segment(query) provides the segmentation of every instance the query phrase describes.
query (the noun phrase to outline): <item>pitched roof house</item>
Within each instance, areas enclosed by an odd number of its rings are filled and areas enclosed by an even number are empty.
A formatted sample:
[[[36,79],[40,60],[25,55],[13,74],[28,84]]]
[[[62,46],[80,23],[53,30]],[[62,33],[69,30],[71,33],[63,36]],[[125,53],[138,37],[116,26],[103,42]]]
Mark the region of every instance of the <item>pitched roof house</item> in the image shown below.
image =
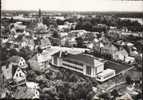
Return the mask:
[[[112,57],[114,57],[112,58],[116,60],[120,60],[124,61],[126,57],[130,56],[129,55],[127,51],[123,48],[120,48],[119,50],[114,53],[113,53]]]
[[[30,67],[35,71],[42,72],[46,69],[45,68],[49,67],[49,63],[51,60],[51,56],[60,50],[53,48],[47,48],[45,51],[44,49],[42,53],[39,53],[35,55],[30,59],[27,61],[30,63]]]
[[[22,69],[18,67],[16,70],[15,75],[14,73],[13,80],[17,83],[26,82],[26,75],[22,70]]]
[[[32,69],[33,70],[39,72],[43,72],[45,67],[46,66],[44,66],[40,63],[37,61],[37,59],[36,55],[34,56],[30,59],[28,61],[30,65],[30,66]]]
[[[103,48],[101,48],[101,53],[104,54],[111,54],[111,55],[117,51],[118,51],[118,48],[114,45],[110,43],[109,44],[105,44]]]
[[[12,80],[13,79],[17,84],[22,83],[26,81],[26,74],[24,72],[19,66],[12,63],[10,63],[6,66],[3,66],[2,68],[2,72],[6,80]]]

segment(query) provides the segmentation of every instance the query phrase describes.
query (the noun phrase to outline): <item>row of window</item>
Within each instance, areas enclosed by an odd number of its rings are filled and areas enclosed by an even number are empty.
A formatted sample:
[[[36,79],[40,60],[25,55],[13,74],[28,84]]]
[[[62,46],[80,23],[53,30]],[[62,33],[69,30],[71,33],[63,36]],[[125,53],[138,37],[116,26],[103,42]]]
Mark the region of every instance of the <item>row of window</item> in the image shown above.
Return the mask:
[[[73,68],[77,70],[83,71],[83,69],[73,66],[63,63],[63,65],[68,67]]]
[[[83,64],[75,61],[72,61],[68,59],[64,59],[64,61],[66,61],[80,66],[83,66]]]

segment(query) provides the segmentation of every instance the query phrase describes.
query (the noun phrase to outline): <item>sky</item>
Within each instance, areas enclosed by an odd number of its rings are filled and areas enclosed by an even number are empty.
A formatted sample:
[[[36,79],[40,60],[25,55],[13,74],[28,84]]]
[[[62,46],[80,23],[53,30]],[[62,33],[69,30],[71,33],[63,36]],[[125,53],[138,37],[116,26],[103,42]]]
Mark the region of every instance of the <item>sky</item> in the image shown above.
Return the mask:
[[[143,1],[137,1],[129,0],[131,1],[119,0],[2,0],[2,10],[39,10],[37,9],[52,11],[52,10],[61,11],[126,11],[133,12],[131,11],[139,12],[143,12]]]

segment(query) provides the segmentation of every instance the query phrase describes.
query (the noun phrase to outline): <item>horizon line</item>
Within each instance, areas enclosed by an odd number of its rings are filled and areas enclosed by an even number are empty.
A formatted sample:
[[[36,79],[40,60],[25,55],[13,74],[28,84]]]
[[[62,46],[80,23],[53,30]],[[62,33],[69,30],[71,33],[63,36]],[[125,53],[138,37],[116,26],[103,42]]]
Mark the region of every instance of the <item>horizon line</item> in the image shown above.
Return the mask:
[[[86,10],[88,11],[84,10],[79,11],[77,10],[44,10],[40,9],[41,11],[46,12],[130,12],[139,13],[143,13],[143,11],[96,11],[88,10],[90,11]],[[1,11],[36,11],[36,12],[40,10],[38,9],[36,10],[32,9],[34,10],[30,10],[24,9],[26,10],[20,9],[12,9],[14,10],[8,9],[1,9]]]

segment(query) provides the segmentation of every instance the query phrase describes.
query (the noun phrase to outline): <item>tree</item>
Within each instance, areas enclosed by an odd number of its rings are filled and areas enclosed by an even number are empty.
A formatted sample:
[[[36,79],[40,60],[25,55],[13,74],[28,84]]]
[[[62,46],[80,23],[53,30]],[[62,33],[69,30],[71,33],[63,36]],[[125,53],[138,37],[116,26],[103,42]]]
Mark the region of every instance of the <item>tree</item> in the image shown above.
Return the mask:
[[[104,94],[100,94],[99,97],[100,98],[104,99],[105,100],[110,100],[109,94],[107,93],[102,93]]]
[[[10,49],[8,52],[9,56],[13,56],[18,54],[19,53],[15,50],[17,49]]]
[[[22,40],[24,36],[25,35],[18,35],[18,37],[14,40],[18,42],[22,41]]]
[[[126,77],[126,82],[127,84],[131,84],[132,82],[131,78],[128,74]]]
[[[19,54],[21,56],[25,59],[28,60],[31,56],[32,54],[33,56],[33,53],[28,46],[27,47],[20,49]]]
[[[8,58],[9,58],[8,51],[6,47],[1,47],[0,50],[0,60],[1,64],[5,63]]]
[[[52,37],[55,38],[60,38],[60,35],[59,35],[57,30],[54,30],[52,33]]]
[[[83,47],[83,43],[84,41],[82,37],[77,37],[76,40],[77,43],[77,47]]]
[[[47,26],[41,23],[38,23],[34,30],[36,31],[36,35],[37,34],[41,33],[39,34],[43,33],[46,33],[47,31],[48,26],[47,28]]]
[[[38,46],[37,51],[38,53],[42,53],[44,51],[39,47]]]
[[[48,17],[43,17],[43,24],[47,25],[49,28],[52,24],[55,28],[57,27],[57,23],[56,20],[52,19],[51,19]]]
[[[64,25],[64,21],[59,19],[56,20],[57,25]]]
[[[115,89],[111,92],[112,97],[113,95],[115,99],[117,96],[118,98],[119,94],[118,91]]]
[[[71,74],[69,78],[69,81],[72,82],[77,82],[78,78],[79,79],[77,75],[75,74]]]

